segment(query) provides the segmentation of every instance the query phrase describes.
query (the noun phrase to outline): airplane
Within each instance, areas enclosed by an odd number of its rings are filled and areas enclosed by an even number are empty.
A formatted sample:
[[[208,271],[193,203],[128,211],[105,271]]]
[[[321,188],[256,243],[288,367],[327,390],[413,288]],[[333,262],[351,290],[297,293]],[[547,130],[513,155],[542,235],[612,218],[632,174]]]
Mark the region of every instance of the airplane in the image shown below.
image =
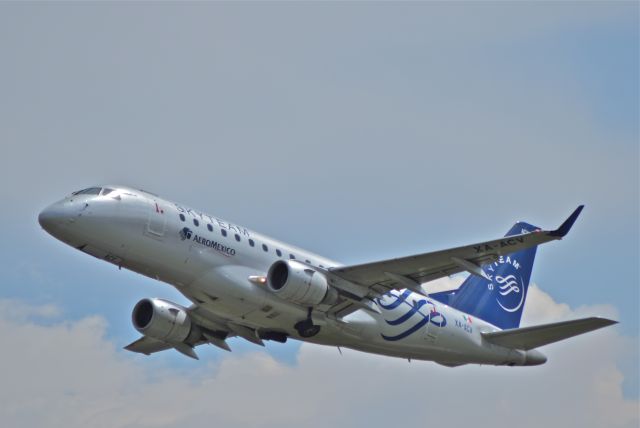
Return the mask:
[[[162,298],[144,298],[136,304],[132,313],[132,324],[142,336],[124,349],[147,355],[171,349],[198,360],[195,348],[206,343],[231,351],[226,339],[238,337],[263,347],[266,340],[284,343],[290,339],[412,360],[428,360],[449,367],[467,364],[525,366],[544,364],[548,358],[536,348],[617,323],[605,318],[593,317],[526,327],[520,325],[537,246],[566,236],[583,209],[582,204],[556,230],[544,230],[524,222],[517,222],[504,237],[450,249],[354,265],[345,265],[273,239],[217,217],[165,199],[146,191],[124,186],[100,185],[74,192],[43,210],[38,218],[43,229],[57,239],[89,255],[173,286],[191,302],[188,308]],[[467,271],[469,276],[458,289],[428,293],[429,281]]]

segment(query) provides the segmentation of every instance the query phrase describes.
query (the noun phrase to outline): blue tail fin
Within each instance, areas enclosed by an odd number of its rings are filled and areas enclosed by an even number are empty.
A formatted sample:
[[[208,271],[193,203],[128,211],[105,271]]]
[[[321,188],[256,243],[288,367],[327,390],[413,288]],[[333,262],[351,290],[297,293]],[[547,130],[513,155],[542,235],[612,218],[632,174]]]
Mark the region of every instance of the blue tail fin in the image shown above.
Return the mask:
[[[447,304],[452,307],[488,322],[502,329],[515,328],[519,326],[525,301],[537,247],[528,249],[504,256],[494,263],[483,265],[482,268],[490,280],[474,275],[470,275],[457,291],[452,292],[436,293],[429,296]],[[540,229],[524,222],[517,222],[505,236],[510,236],[534,231]]]

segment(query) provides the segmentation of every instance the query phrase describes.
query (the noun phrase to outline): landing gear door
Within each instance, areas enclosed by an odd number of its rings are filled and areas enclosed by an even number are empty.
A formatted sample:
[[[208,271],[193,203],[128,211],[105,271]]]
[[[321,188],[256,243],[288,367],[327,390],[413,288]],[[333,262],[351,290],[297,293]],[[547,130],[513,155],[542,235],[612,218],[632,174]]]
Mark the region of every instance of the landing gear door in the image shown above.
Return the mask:
[[[149,200],[148,219],[147,225],[145,230],[145,234],[152,237],[156,238],[160,238],[164,237],[166,227],[167,217],[166,211],[161,202],[154,200]]]

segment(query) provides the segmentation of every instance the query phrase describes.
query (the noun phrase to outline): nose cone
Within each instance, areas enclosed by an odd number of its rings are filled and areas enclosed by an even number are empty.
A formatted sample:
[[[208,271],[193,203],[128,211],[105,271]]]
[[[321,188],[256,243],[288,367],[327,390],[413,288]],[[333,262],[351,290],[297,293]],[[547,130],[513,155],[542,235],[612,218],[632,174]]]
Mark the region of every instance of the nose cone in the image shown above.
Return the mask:
[[[43,229],[52,234],[54,233],[56,229],[60,227],[64,221],[65,217],[65,214],[58,203],[51,205],[43,210],[38,216],[38,220]]]
[[[547,360],[546,356],[539,351],[535,350],[530,350],[526,352],[525,366],[539,365],[544,364]]]

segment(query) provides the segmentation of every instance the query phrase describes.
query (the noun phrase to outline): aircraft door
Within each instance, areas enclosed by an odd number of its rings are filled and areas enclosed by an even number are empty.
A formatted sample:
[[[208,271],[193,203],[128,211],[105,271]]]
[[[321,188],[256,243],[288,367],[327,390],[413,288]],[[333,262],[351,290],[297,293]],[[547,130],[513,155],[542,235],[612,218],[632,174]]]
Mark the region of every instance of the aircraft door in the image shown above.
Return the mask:
[[[429,323],[428,322],[425,330],[424,333],[424,338],[428,343],[432,344],[436,342],[439,333],[439,329],[435,326],[434,326]]]
[[[162,203],[155,200],[149,200],[148,220],[145,232],[146,234],[157,238],[161,238],[164,236],[166,227],[167,217],[166,211],[163,206]]]
[[[429,317],[429,322],[427,322],[426,327],[424,331],[424,338],[428,343],[433,344],[437,342],[438,337],[441,333],[446,322],[443,316],[439,311],[437,306],[434,301],[427,300],[427,304],[423,306],[424,310],[423,313]]]

